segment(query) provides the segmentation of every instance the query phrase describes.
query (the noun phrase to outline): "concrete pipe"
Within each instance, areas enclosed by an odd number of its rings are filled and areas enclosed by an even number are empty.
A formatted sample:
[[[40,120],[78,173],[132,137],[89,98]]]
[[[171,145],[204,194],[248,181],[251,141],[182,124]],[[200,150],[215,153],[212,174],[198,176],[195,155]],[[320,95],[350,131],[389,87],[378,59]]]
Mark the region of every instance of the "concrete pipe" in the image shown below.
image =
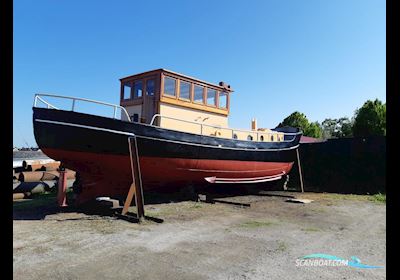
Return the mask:
[[[61,163],[60,161],[56,161],[56,162],[47,163],[43,165],[46,171],[55,171],[59,168]]]
[[[28,192],[34,194],[38,193],[42,193],[51,189],[51,188],[47,183],[41,182],[21,182],[21,183],[14,187],[13,185],[13,193],[26,193]]]
[[[42,181],[49,180],[58,180],[58,179],[60,175],[59,171],[45,171],[43,174]],[[67,170],[66,172],[67,180],[75,179],[76,175],[76,172],[71,170]]]
[[[24,182],[38,182],[42,180],[43,174],[45,172],[41,171],[31,171],[27,172],[21,172],[19,175],[19,181]]]
[[[17,200],[24,199],[25,197],[24,193],[13,193],[13,200]]]
[[[34,163],[26,167],[26,171],[56,171],[59,167],[61,163],[62,162],[56,161],[58,162],[52,162],[43,164],[41,163]]]
[[[13,193],[13,200],[17,200],[29,198],[31,195],[31,193],[30,192],[27,192],[23,193]]]
[[[76,172],[72,170],[66,169],[67,173],[67,180],[74,179],[76,178]]]
[[[54,162],[56,162],[52,159],[39,159],[35,160],[24,160],[22,163],[22,165],[25,170],[27,169],[29,165],[39,165],[39,164],[43,165],[47,163]]]
[[[43,174],[42,181],[49,180],[58,180],[59,176],[59,172],[57,171],[47,171],[43,172]]]

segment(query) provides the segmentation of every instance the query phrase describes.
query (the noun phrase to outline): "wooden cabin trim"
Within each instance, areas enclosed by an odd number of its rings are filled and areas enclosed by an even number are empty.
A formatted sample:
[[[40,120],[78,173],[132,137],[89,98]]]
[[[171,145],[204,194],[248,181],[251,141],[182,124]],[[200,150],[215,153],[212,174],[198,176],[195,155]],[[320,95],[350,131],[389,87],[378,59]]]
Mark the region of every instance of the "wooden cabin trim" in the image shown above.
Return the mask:
[[[155,69],[157,70],[152,70],[145,72],[121,78],[120,81],[123,82],[138,79],[140,79],[144,77],[153,75],[158,76],[158,74],[163,70],[161,69]]]
[[[144,76],[154,74],[160,74],[158,73],[165,74],[169,74],[169,75],[177,77],[179,79],[188,80],[202,84],[204,84],[210,87],[214,87],[218,90],[224,90],[228,92],[234,92],[233,89],[228,89],[212,83],[206,81],[200,80],[194,77],[189,76],[169,70],[161,68],[153,70],[152,70],[145,72],[121,78],[120,80],[121,82],[129,80],[138,78]]]

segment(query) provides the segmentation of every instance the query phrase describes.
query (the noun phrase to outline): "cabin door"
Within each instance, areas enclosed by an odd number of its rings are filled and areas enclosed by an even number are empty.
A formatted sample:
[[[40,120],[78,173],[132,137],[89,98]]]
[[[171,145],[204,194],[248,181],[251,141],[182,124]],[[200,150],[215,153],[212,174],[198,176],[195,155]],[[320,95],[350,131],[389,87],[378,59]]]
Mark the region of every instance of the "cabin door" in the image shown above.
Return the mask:
[[[144,122],[148,124],[150,123],[156,111],[155,92],[155,78],[149,78],[145,79],[145,89],[143,109],[142,115],[144,118]]]

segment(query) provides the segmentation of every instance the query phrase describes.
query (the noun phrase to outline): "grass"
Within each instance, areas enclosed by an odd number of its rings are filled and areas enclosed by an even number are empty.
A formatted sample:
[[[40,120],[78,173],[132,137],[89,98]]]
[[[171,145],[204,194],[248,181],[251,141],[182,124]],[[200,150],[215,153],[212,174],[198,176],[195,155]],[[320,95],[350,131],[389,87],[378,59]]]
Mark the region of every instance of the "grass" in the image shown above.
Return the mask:
[[[379,193],[374,195],[373,195],[369,197],[369,200],[379,203],[385,203],[386,205],[386,194],[383,194]]]
[[[239,227],[246,228],[256,228],[270,226],[274,224],[274,223],[269,221],[265,222],[257,221],[250,221],[243,223],[239,225]]]
[[[306,228],[302,229],[302,231],[309,232],[315,232],[322,231],[320,229],[311,227]]]
[[[287,250],[287,246],[285,242],[281,241],[278,241],[278,246],[277,250],[281,252],[283,252]]]
[[[314,193],[312,194],[305,194],[300,197],[303,198],[308,198],[316,200],[320,199],[324,199],[334,201],[344,200],[357,201],[372,201],[382,203],[386,203],[386,194],[381,194],[381,193],[373,195],[365,195],[349,194],[327,193]]]
[[[53,206],[57,205],[57,193],[55,192],[44,192],[46,193],[37,194],[33,194],[31,199],[25,199],[13,201],[13,210],[26,210],[48,206]],[[67,201],[71,201],[73,198],[73,193],[71,189],[67,190]]]

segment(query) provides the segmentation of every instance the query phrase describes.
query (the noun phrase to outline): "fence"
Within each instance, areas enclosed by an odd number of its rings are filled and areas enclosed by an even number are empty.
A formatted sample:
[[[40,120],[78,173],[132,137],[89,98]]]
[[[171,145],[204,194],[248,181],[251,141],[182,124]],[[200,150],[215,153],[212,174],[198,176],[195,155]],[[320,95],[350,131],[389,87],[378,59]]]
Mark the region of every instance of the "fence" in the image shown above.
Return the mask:
[[[380,137],[330,139],[326,142],[301,144],[299,149],[303,176],[304,186],[305,191],[344,193],[365,194],[385,193],[386,189],[386,137]],[[288,187],[299,189],[300,187],[297,163],[295,163],[290,174],[290,179]]]

